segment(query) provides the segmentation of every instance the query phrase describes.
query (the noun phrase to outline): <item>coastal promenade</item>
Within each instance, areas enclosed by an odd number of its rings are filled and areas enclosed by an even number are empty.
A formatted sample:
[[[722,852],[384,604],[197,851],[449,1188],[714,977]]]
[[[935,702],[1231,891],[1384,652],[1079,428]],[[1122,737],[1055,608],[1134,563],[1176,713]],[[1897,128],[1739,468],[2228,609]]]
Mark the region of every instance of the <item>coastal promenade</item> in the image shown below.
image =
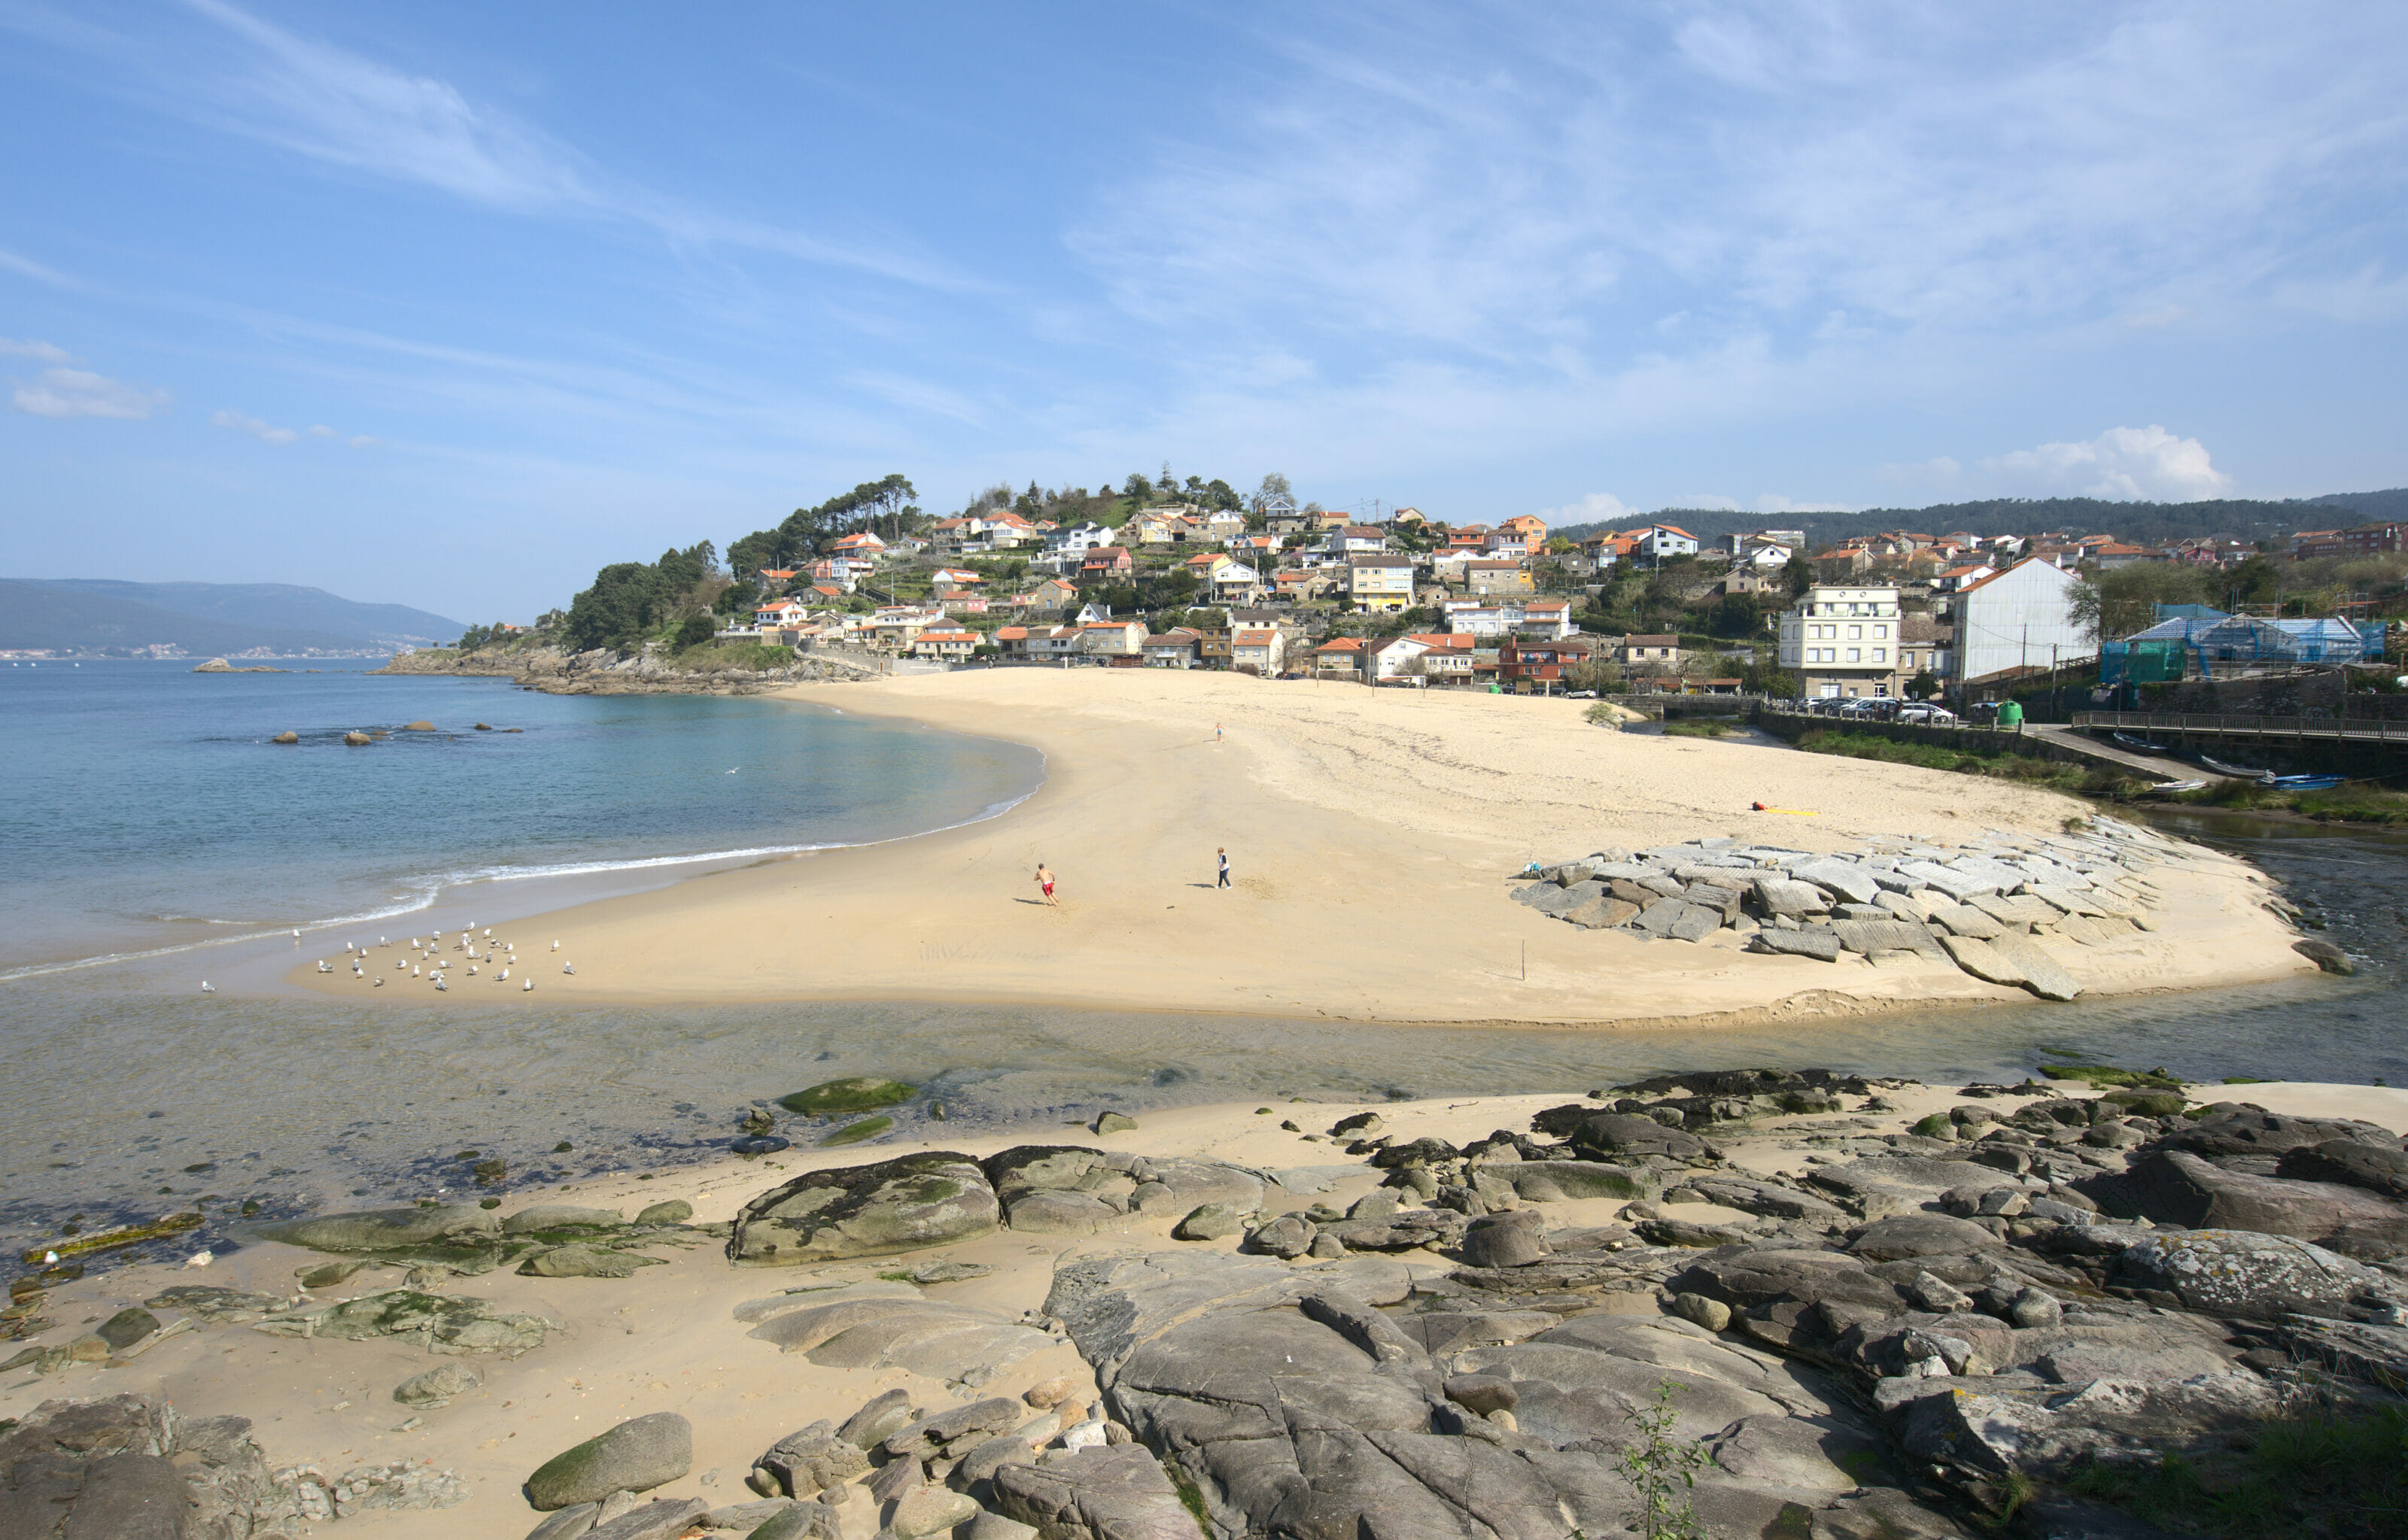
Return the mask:
[[[1736,929],[1690,944],[1563,924],[1509,899],[1513,873],[1609,848],[1644,849],[1708,836],[1810,851],[1842,851],[1884,838],[1972,846],[1991,834],[2039,841],[2091,811],[2074,800],[1978,777],[1706,740],[1623,734],[1587,723],[1577,702],[1447,692],[1380,692],[1201,672],[996,670],[787,690],[796,704],[1030,744],[1047,755],[1047,781],[1027,802],[990,820],[925,836],[784,860],[553,914],[523,928],[566,938],[576,976],[541,975],[535,1003],[886,1000],[1203,1011],[1400,1022],[1727,1023],[2024,997],[1939,957],[1821,960],[1755,954]],[[2084,991],[2105,994],[2274,979],[2308,969],[2253,868],[2184,846],[2153,877],[2163,900],[2157,930],[2057,950]],[[1040,862],[1060,876],[1059,907],[1044,905],[1033,877]],[[294,982],[335,994],[359,986],[303,971]],[[1214,853],[1229,850],[1233,887],[1215,888]]]

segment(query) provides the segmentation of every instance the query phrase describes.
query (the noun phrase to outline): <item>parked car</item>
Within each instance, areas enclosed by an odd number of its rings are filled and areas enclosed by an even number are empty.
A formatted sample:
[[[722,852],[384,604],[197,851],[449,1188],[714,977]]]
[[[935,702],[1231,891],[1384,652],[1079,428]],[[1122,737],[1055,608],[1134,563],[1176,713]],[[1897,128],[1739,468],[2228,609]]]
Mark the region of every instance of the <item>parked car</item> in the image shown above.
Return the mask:
[[[1899,708],[1896,720],[1901,722],[1917,722],[1935,725],[1954,724],[1959,720],[1955,713],[1941,706],[1922,703],[1912,703]]]
[[[1598,698],[1598,692],[1591,690],[1580,690],[1567,692],[1566,699],[1591,700]]]

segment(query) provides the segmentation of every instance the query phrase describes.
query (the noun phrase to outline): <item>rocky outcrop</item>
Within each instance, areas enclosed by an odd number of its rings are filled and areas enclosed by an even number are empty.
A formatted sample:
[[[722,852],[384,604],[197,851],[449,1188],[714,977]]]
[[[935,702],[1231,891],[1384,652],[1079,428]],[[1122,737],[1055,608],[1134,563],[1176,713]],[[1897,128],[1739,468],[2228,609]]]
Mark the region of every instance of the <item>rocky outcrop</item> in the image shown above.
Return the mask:
[[[1880,965],[1943,962],[1984,980],[2057,1000],[2071,1000],[2083,987],[2068,959],[2134,930],[2155,930],[2158,896],[2148,873],[2177,851],[2176,843],[2142,827],[2098,816],[2082,834],[2021,838],[1997,834],[1954,848],[1885,838],[1842,852],[1808,852],[1717,837],[1641,850],[1599,849],[1583,858],[1524,870],[1511,895],[1516,902],[1583,929],[1617,930],[1640,937],[1700,942],[1733,930],[1751,952],[1837,962],[1852,958]]]
[[[731,1261],[747,1265],[790,1265],[903,1251],[982,1234],[996,1228],[1001,1214],[996,1194],[978,1162],[967,1155],[933,1150],[867,1166],[807,1173],[749,1202],[736,1219],[726,1250]]]
[[[538,647],[515,647],[462,652],[452,649],[430,649],[399,654],[374,674],[509,677],[524,687],[550,693],[609,694],[665,692],[747,694],[774,690],[800,680],[855,680],[879,677],[879,669],[869,663],[834,656],[797,654],[788,664],[767,671],[737,666],[703,670],[676,668],[654,652],[629,654],[605,649],[578,652]]]
[[[455,1474],[418,1462],[353,1467],[334,1477],[310,1465],[274,1470],[243,1417],[181,1419],[171,1405],[149,1396],[126,1394],[94,1401],[49,1401],[0,1433],[0,1534],[14,1540],[74,1540],[86,1535],[117,1540],[261,1540],[301,1533],[308,1525],[375,1509],[452,1507],[466,1500],[468,1488]]]
[[[693,1429],[686,1419],[675,1413],[656,1413],[629,1419],[553,1457],[528,1476],[524,1485],[529,1505],[545,1512],[586,1503],[599,1503],[620,1491],[641,1492],[683,1477],[693,1464]]]

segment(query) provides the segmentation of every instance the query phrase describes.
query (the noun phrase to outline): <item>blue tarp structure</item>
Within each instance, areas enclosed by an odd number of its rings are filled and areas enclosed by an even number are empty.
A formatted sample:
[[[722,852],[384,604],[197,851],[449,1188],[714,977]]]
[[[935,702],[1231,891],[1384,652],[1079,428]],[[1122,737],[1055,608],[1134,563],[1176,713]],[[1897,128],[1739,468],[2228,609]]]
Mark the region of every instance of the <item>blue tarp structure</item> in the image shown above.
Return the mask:
[[[2159,622],[2125,640],[2101,645],[2100,684],[2177,682],[2195,670],[2198,677],[2210,678],[2261,670],[2357,663],[2380,653],[2380,632],[2371,626],[2366,634],[2351,622],[2337,619],[2274,620],[2226,614],[2197,606],[2158,606]]]

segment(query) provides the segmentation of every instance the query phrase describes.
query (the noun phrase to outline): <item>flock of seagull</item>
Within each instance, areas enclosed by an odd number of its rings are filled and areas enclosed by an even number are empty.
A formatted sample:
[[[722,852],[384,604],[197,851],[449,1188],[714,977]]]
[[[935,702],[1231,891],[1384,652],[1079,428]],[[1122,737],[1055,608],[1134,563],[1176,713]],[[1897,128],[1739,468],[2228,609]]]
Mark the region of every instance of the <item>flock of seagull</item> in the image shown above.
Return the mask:
[[[464,955],[463,977],[480,976],[480,964],[502,964],[489,976],[494,982],[508,983],[513,968],[522,966],[512,943],[495,940],[490,926],[479,934],[473,923],[457,932],[450,949]],[[437,992],[448,992],[452,959],[440,957],[445,934],[437,930],[425,938],[409,937],[407,948],[417,957],[404,956],[394,961],[394,971],[407,970],[408,978],[430,980]],[[369,974],[367,967],[371,949],[366,943],[346,942],[343,954],[355,979],[366,979],[373,987],[384,986],[383,973]],[[330,975],[337,971],[332,962],[321,958],[315,966],[318,974]],[[530,993],[537,987],[522,967],[521,991]],[[213,984],[204,978],[200,987],[204,995],[216,992]],[[563,975],[575,976],[574,962],[564,962]],[[392,946],[388,937],[379,936],[376,947],[380,948]],[[556,938],[551,944],[551,953],[558,954],[561,944]],[[291,933],[297,946],[301,932]]]

